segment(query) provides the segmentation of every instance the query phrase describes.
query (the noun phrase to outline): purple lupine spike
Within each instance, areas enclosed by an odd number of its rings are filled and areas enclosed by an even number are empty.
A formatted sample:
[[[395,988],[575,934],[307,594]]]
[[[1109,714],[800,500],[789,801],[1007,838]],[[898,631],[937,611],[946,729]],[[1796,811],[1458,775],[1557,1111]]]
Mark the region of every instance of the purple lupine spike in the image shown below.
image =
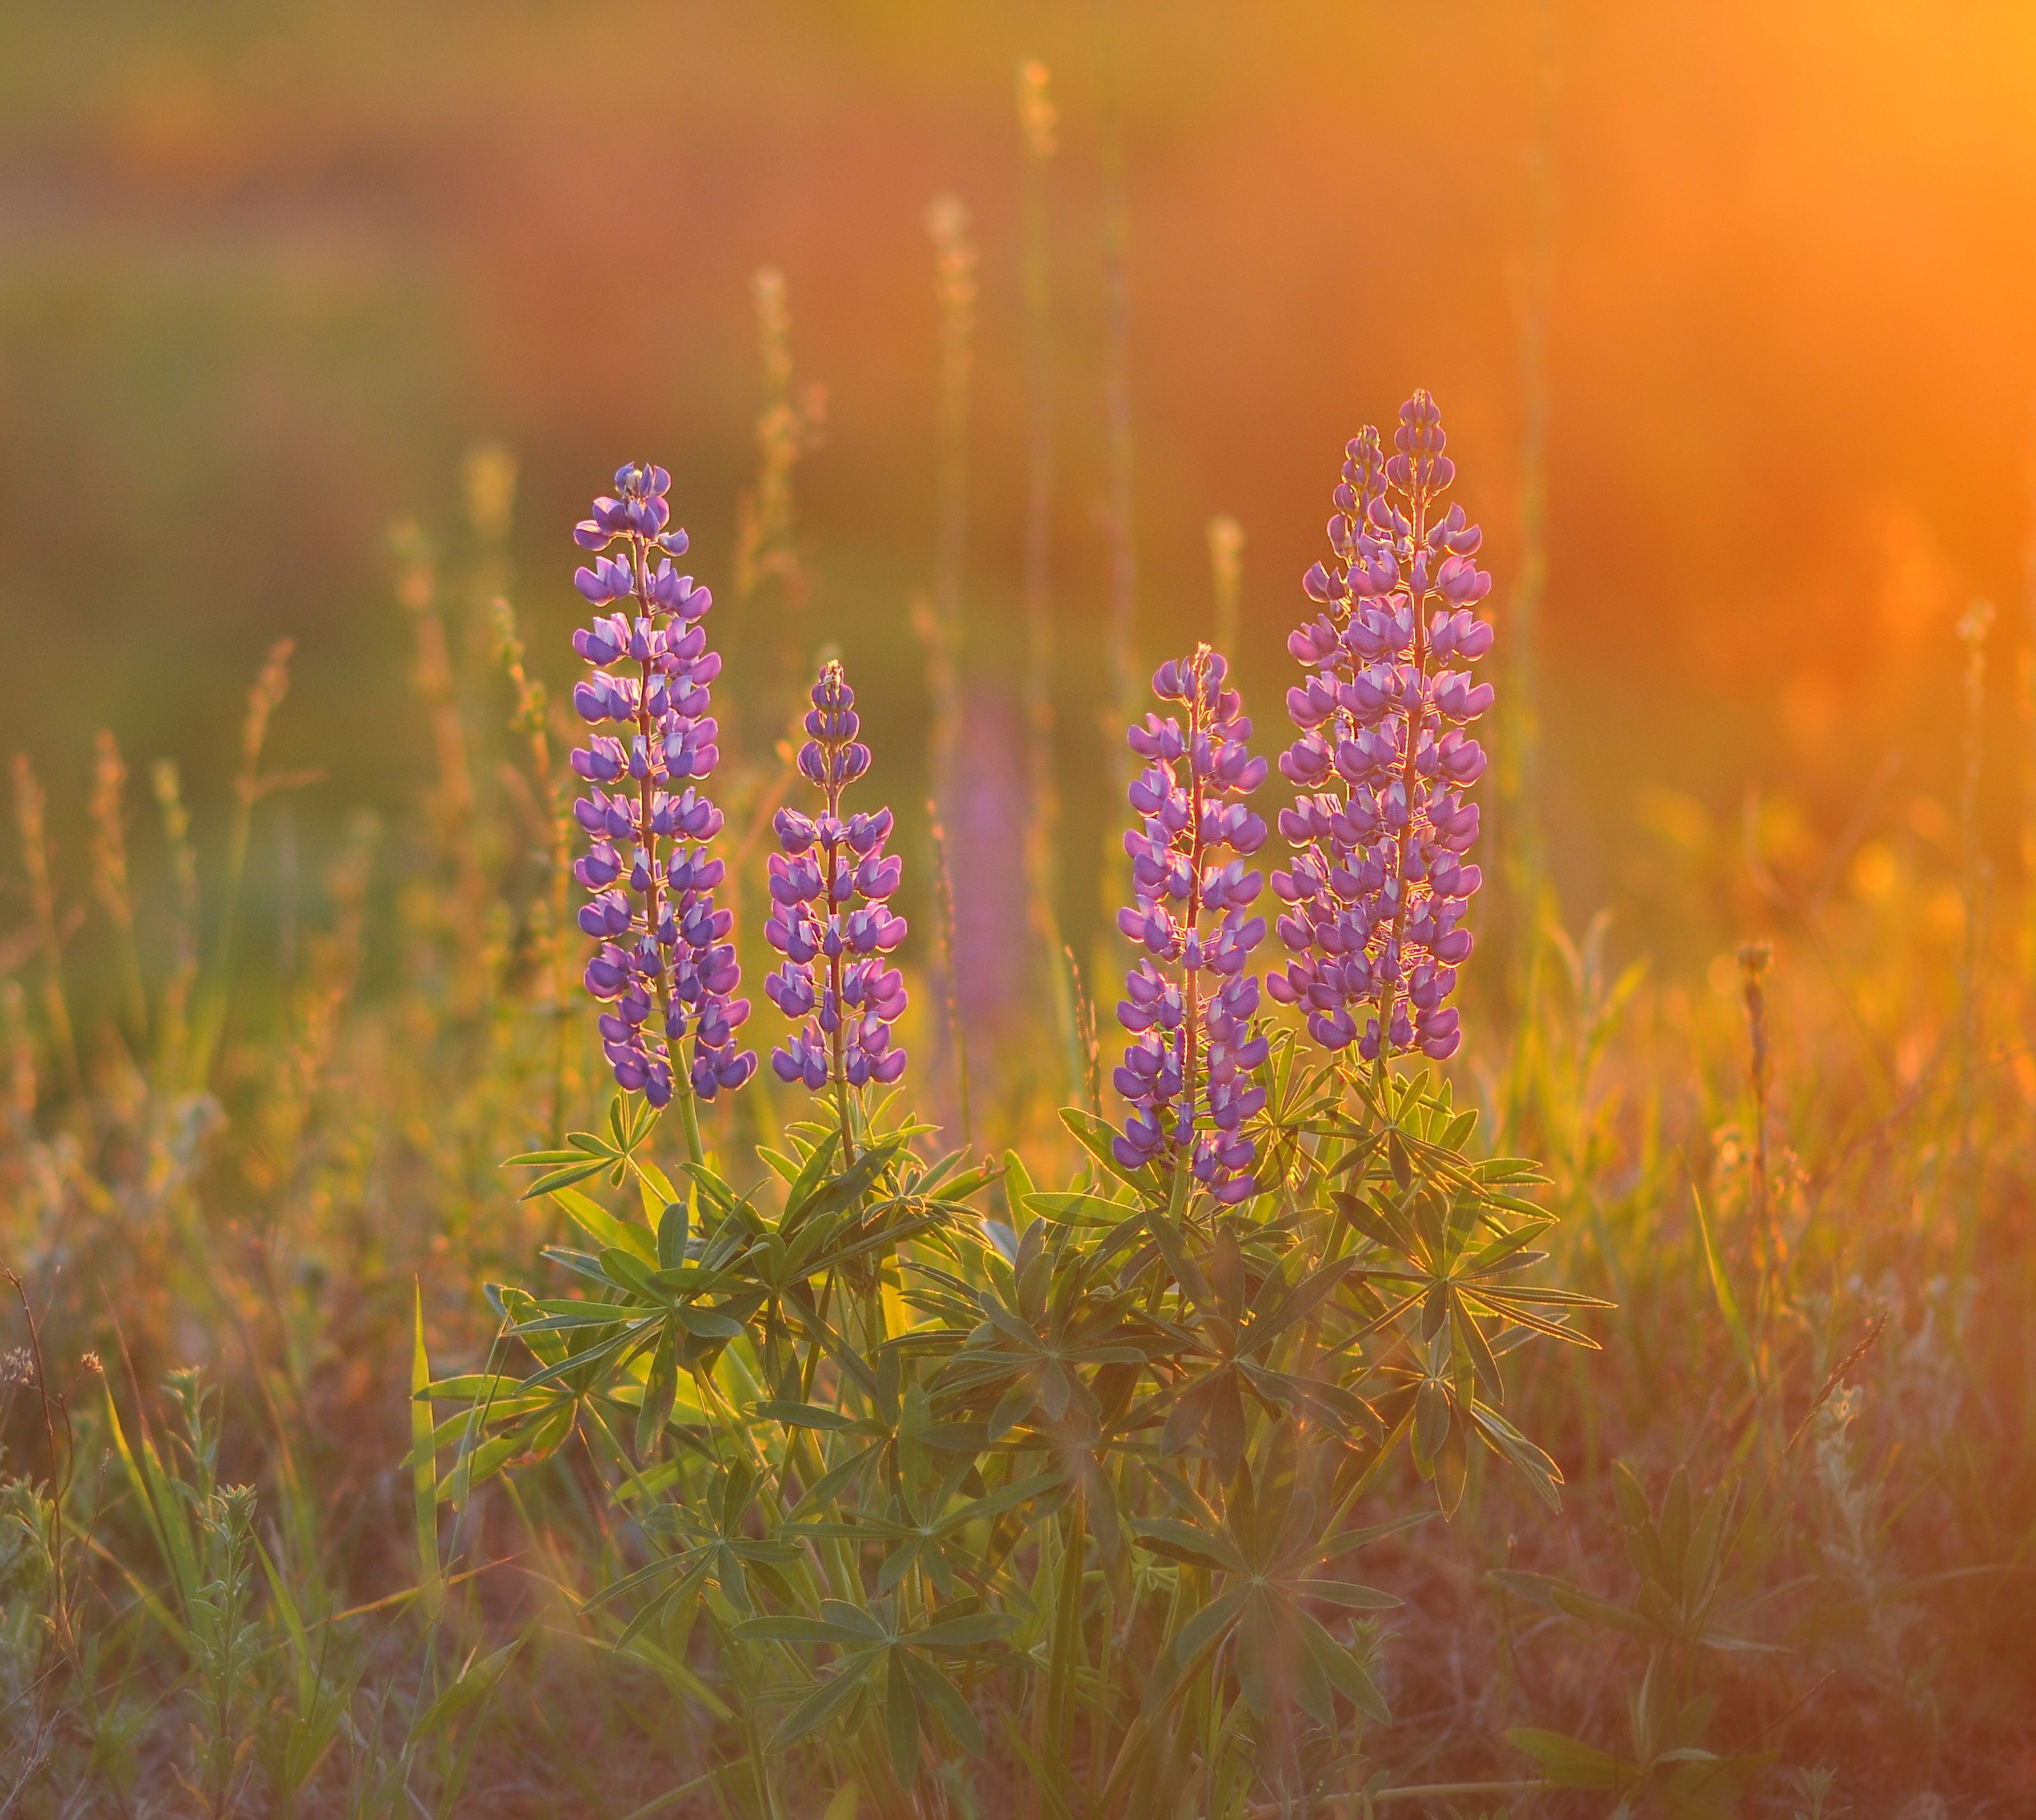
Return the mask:
[[[1267,765],[1246,750],[1250,728],[1237,691],[1226,687],[1227,660],[1203,644],[1188,657],[1163,663],[1152,681],[1156,697],[1184,707],[1186,719],[1150,714],[1127,737],[1146,767],[1127,791],[1143,825],[1126,833],[1135,902],[1119,912],[1119,929],[1146,951],[1127,976],[1118,1020],[1132,1036],[1113,1082],[1134,1109],[1112,1149],[1125,1168],[1184,1163],[1219,1202],[1235,1204],[1253,1192],[1255,1145],[1242,1126],[1264,1106],[1265,1093],[1249,1077],[1267,1057],[1267,1040],[1252,1029],[1260,984],[1246,964],[1267,927],[1249,908],[1262,888],[1262,875],[1244,863],[1265,840],[1266,825],[1242,801],[1265,780]]]
[[[718,757],[707,696],[720,666],[700,621],[711,604],[711,592],[672,568],[688,546],[684,531],[669,526],[669,474],[660,467],[631,465],[616,472],[615,496],[599,497],[574,538],[595,560],[574,578],[581,595],[598,608],[626,603],[575,632],[573,647],[590,670],[572,692],[575,711],[590,727],[616,726],[621,734],[595,732],[570,755],[573,771],[591,787],[574,805],[574,816],[590,840],[573,874],[591,896],[579,913],[580,927],[601,944],[585,972],[586,989],[608,1007],[598,1024],[616,1082],[662,1108],[674,1093],[673,1058],[688,1035],[693,1043],[686,1079],[702,1100],[741,1087],[756,1068],[755,1053],[737,1048],[735,1033],[750,1013],[730,934],[733,915],[714,903],[724,863],[707,848],[723,825],[721,813],[699,787]]]
[[[1484,771],[1485,754],[1465,726],[1491,708],[1494,690],[1465,668],[1490,651],[1494,630],[1472,610],[1489,592],[1490,578],[1472,560],[1482,538],[1459,504],[1441,503],[1455,474],[1434,399],[1420,390],[1401,408],[1389,455],[1371,426],[1349,443],[1328,530],[1333,558],[1308,570],[1303,590],[1321,612],[1289,636],[1288,651],[1310,674],[1287,698],[1300,738],[1280,759],[1280,772],[1302,792],[1278,820],[1295,858],[1272,882],[1285,908],[1276,925],[1294,958],[1265,982],[1275,1000],[1301,1006],[1314,1039],[1333,1051],[1355,1043],[1367,1061],[1416,1048],[1435,1060],[1453,1055],[1461,1041],[1459,1012],[1446,1003],[1473,938],[1461,923],[1482,874],[1463,859],[1478,833],[1479,810],[1465,795]]]
[[[906,1070],[907,1052],[893,1040],[893,1026],[907,1004],[902,973],[888,958],[907,934],[906,920],[892,912],[887,901],[899,886],[902,862],[883,851],[894,824],[889,809],[842,817],[843,791],[869,770],[871,752],[861,741],[854,696],[839,662],[829,661],[813,689],[805,723],[809,738],[797,756],[799,772],[822,793],[824,809],[816,818],[785,807],[774,818],[781,850],[769,859],[768,888],[773,907],[765,936],[786,962],[764,981],[767,996],[801,1028],[772,1056],[773,1070],[786,1083],[801,1082],[813,1090],[895,1084]]]

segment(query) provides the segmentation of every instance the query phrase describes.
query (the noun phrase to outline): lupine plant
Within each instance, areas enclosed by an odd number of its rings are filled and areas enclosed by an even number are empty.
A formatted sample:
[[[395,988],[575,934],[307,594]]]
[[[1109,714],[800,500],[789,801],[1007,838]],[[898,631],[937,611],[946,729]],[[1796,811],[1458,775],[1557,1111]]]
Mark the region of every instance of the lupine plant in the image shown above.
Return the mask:
[[[1136,1108],[1112,1150],[1118,1164],[1129,1169],[1172,1160],[1183,1192],[1189,1171],[1220,1203],[1235,1204],[1252,1194],[1255,1145],[1243,1124],[1264,1107],[1265,1091],[1249,1081],[1269,1055],[1267,1038],[1253,1028],[1260,985],[1246,964],[1265,931],[1265,919],[1248,910],[1263,886],[1262,874],[1245,864],[1266,839],[1265,823],[1242,802],[1265,780],[1266,765],[1246,749],[1250,728],[1236,691],[1226,688],[1227,659],[1202,644],[1190,657],[1164,663],[1152,679],[1155,696],[1185,708],[1186,720],[1151,714],[1128,734],[1132,749],[1147,765],[1128,792],[1144,825],[1125,834],[1135,902],[1119,913],[1119,928],[1145,952],[1128,977],[1118,1020],[1134,1036],[1114,1078],[1118,1090]],[[1197,1136],[1197,1109],[1205,1111],[1208,1135]]]
[[[591,670],[573,689],[574,708],[590,727],[618,726],[622,735],[596,733],[570,757],[573,771],[590,786],[573,810],[590,844],[573,867],[575,879],[592,894],[579,914],[581,927],[601,944],[586,969],[586,989],[609,1007],[598,1020],[604,1049],[620,1086],[662,1108],[679,1088],[705,1100],[741,1086],[756,1069],[754,1053],[737,1050],[734,1033],[748,1015],[730,933],[732,915],[714,902],[725,863],[707,849],[724,819],[702,787],[718,757],[708,694],[720,660],[707,646],[704,619],[712,594],[673,566],[689,547],[686,531],[669,524],[668,471],[634,463],[616,470],[615,495],[599,497],[573,534],[595,560],[575,575],[579,593],[596,609],[628,603],[575,632],[572,646]],[[679,1047],[690,1034],[693,1048],[689,1063]]]
[[[1085,1162],[1069,1181],[1044,1188],[1015,1154],[997,1166],[937,1148],[934,1128],[892,1109],[906,1061],[892,1028],[904,1005],[889,811],[843,811],[873,762],[839,663],[822,670],[795,763],[820,810],[780,810],[769,867],[771,1002],[799,1027],[772,1057],[775,1078],[813,1095],[753,1183],[734,1160],[692,1148],[676,1174],[657,1161],[658,1052],[638,1047],[666,950],[696,950],[652,864],[601,848],[597,991],[622,1007],[602,1029],[622,1088],[608,1133],[518,1160],[586,1238],[547,1252],[574,1293],[499,1292],[528,1369],[438,1384],[465,1486],[583,1436],[632,1542],[633,1564],[588,1601],[589,1621],[680,1689],[715,1742],[712,1783],[732,1812],[786,1815],[803,1789],[852,1785],[884,1816],[975,1812],[986,1757],[1024,1768],[1027,1814],[1247,1813],[1254,1799],[1306,1803],[1363,1788],[1363,1727],[1384,1721],[1374,1616],[1396,1599],[1347,1576],[1346,1560],[1422,1514],[1371,1508],[1367,1495],[1401,1441],[1453,1511],[1480,1443],[1554,1501],[1560,1473],[1502,1414],[1502,1354],[1535,1334],[1579,1342],[1568,1320],[1585,1297],[1521,1281],[1543,1229],[1528,1164],[1472,1158],[1447,1085],[1383,1067],[1409,1045],[1446,1055],[1458,1026],[1440,1005],[1464,949],[1457,790],[1476,768],[1454,725],[1486,699],[1431,663],[1484,648],[1462,518],[1434,507],[1450,476],[1431,405],[1416,398],[1394,458],[1336,534],[1350,561],[1332,587],[1317,572],[1323,713],[1304,691],[1301,751],[1342,766],[1352,792],[1297,833],[1340,843],[1331,868],[1307,845],[1287,876],[1311,880],[1319,949],[1360,965],[1303,1033],[1265,1021],[1254,972],[1265,825],[1248,800],[1266,778],[1225,658],[1205,645],[1159,667],[1152,689],[1167,711],[1133,728],[1131,867],[1122,1126],[1079,1111],[1062,1115]],[[595,743],[581,767],[637,795],[590,798],[586,816],[705,839],[664,784],[702,773],[711,742],[683,682],[652,698],[665,651],[699,675],[692,584],[646,566],[670,542],[662,470],[631,468],[582,536],[625,538],[630,555],[581,578],[590,599],[635,598],[638,621],[579,635],[583,656],[639,666],[635,690],[597,682],[582,712],[636,723],[633,745]],[[1349,1064],[1347,1002],[1359,998],[1389,1034],[1370,1073]],[[667,863],[702,893],[717,875],[693,845]],[[1409,615],[1439,588],[1450,613],[1417,632]],[[604,1174],[626,1205],[586,1191]],[[1277,978],[1322,978],[1323,957]]]
[[[1355,1042],[1367,1061],[1411,1050],[1446,1060],[1461,1043],[1459,1011],[1446,1003],[1473,940],[1461,919],[1482,874],[1462,859],[1478,833],[1479,810],[1463,794],[1484,773],[1484,753],[1463,728],[1492,704],[1493,687],[1448,664],[1475,663],[1491,648],[1492,628],[1472,610],[1491,585],[1473,560],[1482,538],[1459,504],[1442,505],[1455,472],[1433,398],[1420,391],[1401,408],[1390,455],[1372,428],[1349,442],[1328,529],[1333,559],[1309,569],[1303,588],[1322,611],[1289,637],[1288,651],[1312,673],[1288,698],[1300,736],[1280,760],[1281,774],[1304,792],[1279,818],[1296,858],[1272,878],[1276,893],[1291,907],[1279,929],[1296,958],[1267,982],[1275,999],[1303,1008],[1314,1039],[1333,1050]]]
[[[893,1042],[893,1025],[908,1002],[901,972],[887,958],[906,938],[908,925],[888,906],[902,878],[902,860],[883,851],[894,823],[890,810],[841,816],[843,791],[870,768],[870,749],[859,740],[860,722],[841,663],[830,660],[813,687],[797,765],[801,776],[822,794],[823,808],[817,819],[788,807],[779,810],[773,821],[782,851],[769,859],[769,886],[774,908],[765,935],[786,964],[766,981],[767,994],[787,1018],[810,1020],[772,1055],[778,1078],[818,1092],[831,1085],[838,1097],[843,1144],[850,1145],[847,1093],[873,1084],[894,1086],[904,1074],[907,1053]]]

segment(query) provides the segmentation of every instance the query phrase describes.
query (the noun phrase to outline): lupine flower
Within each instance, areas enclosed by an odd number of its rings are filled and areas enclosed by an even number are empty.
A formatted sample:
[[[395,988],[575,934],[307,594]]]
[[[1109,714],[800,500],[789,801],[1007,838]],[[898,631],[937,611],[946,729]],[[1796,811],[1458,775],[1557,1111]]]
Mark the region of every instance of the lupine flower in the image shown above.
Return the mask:
[[[1149,714],[1128,740],[1146,767],[1128,791],[1142,827],[1126,833],[1135,902],[1119,912],[1120,929],[1146,951],[1129,975],[1118,1018],[1133,1036],[1113,1080],[1134,1110],[1112,1149],[1125,1168],[1184,1161],[1218,1201],[1233,1204],[1252,1193],[1255,1146],[1242,1125],[1263,1106],[1265,1094],[1249,1078],[1268,1055],[1267,1039],[1251,1029],[1260,985],[1246,961],[1265,932],[1265,919],[1248,909],[1262,887],[1262,875],[1244,863],[1265,840],[1266,825],[1242,801],[1265,780],[1267,765],[1246,749],[1250,730],[1236,690],[1225,688],[1227,660],[1203,644],[1189,657],[1163,663],[1152,680],[1156,697],[1184,706],[1186,719]]]
[[[1473,939],[1461,923],[1482,874],[1464,859],[1479,831],[1479,807],[1465,797],[1485,768],[1485,753],[1465,728],[1492,704],[1492,685],[1474,682],[1469,667],[1491,650],[1494,630],[1472,611],[1491,586],[1473,560],[1482,538],[1459,504],[1441,504],[1455,474],[1434,399],[1420,390],[1401,409],[1390,455],[1372,427],[1348,443],[1329,531],[1333,559],[1310,568],[1303,585],[1321,612],[1289,637],[1288,650],[1310,673],[1287,697],[1300,738],[1280,759],[1280,772],[1303,792],[1278,819],[1295,853],[1291,869],[1272,874],[1274,893],[1288,904],[1277,927],[1295,958],[1266,980],[1274,999],[1302,1006],[1314,1039],[1333,1051],[1355,1042],[1367,1061],[1415,1048],[1437,1060],[1453,1055],[1461,1042],[1459,1012],[1446,1003]]]
[[[887,903],[899,886],[903,862],[883,851],[894,821],[888,808],[842,818],[843,791],[869,771],[872,754],[858,739],[859,719],[841,664],[830,660],[813,689],[805,723],[809,738],[797,756],[800,773],[823,793],[824,809],[816,818],[785,807],[773,821],[782,849],[768,861],[772,913],[764,933],[786,964],[765,980],[765,993],[787,1018],[805,1021],[771,1059],[781,1080],[804,1082],[813,1091],[895,1083],[904,1072],[907,1053],[894,1042],[892,1026],[908,1003],[901,972],[887,958],[907,935],[907,923]]]
[[[693,1040],[688,1078],[701,1099],[740,1087],[756,1069],[755,1054],[736,1048],[735,1033],[749,1014],[730,934],[731,913],[714,905],[725,865],[707,847],[722,827],[722,814],[702,789],[718,757],[708,693],[721,661],[707,646],[704,619],[712,594],[673,565],[688,547],[685,531],[669,526],[669,474],[661,467],[631,465],[616,471],[615,496],[598,498],[574,537],[595,559],[574,577],[581,595],[601,614],[573,635],[574,648],[590,668],[573,691],[574,708],[590,727],[616,727],[620,734],[596,732],[570,756],[572,768],[589,787],[573,810],[590,844],[573,871],[591,897],[579,912],[580,927],[601,944],[585,971],[586,988],[607,1007],[598,1022],[605,1051],[619,1084],[662,1108],[670,1101],[682,1040]]]

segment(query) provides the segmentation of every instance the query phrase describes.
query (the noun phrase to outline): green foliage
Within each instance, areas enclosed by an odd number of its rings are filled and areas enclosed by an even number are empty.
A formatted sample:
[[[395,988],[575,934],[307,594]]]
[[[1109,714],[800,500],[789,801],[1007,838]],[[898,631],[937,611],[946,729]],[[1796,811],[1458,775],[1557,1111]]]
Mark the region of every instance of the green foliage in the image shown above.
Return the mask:
[[[1297,1799],[1355,1788],[1363,1727],[1388,1721],[1368,1618],[1397,1600],[1339,1576],[1337,1562],[1407,1524],[1352,1524],[1352,1511],[1404,1439],[1446,1515],[1460,1505],[1476,1445],[1507,1462],[1553,1503],[1560,1472],[1502,1416],[1502,1357],[1536,1335],[1590,1345],[1568,1322],[1595,1299],[1526,1281],[1547,1226],[1529,1165],[1469,1154],[1475,1113],[1457,1111],[1446,1084],[1304,1064],[1285,1036],[1267,1064],[1266,1152],[1283,1160],[1278,1180],[1235,1210],[1113,1165],[1103,1131],[1077,1112],[1066,1123],[1089,1160],[1064,1188],[1043,1191],[1016,1155],[997,1172],[916,1148],[932,1132],[878,1108],[846,1134],[828,1108],[761,1156],[770,1173],[744,1187],[712,1163],[688,1165],[682,1192],[650,1160],[646,1114],[618,1097],[609,1131],[515,1159],[590,1244],[544,1248],[567,1293],[494,1292],[529,1369],[430,1383],[417,1402],[452,1412],[428,1432],[458,1457],[465,1496],[508,1467],[528,1472],[581,1435],[643,1556],[583,1607],[621,1652],[697,1667],[725,1713],[726,1765],[768,1809],[819,1776],[806,1752],[854,1766],[880,1809],[912,1802],[915,1789],[967,1788],[994,1712],[1057,1811],[1178,1798],[1190,1739],[1223,1741],[1201,1778]],[[621,1201],[605,1206],[583,1188],[598,1175]]]
[[[1745,1601],[1744,1558],[1760,1546],[1752,1516],[1739,1512],[1736,1497],[1721,1489],[1695,1505],[1687,1470],[1678,1468],[1655,1511],[1638,1479],[1622,1463],[1613,1468],[1619,1516],[1639,1585],[1625,1605],[1597,1597],[1556,1576],[1514,1571],[1494,1573],[1495,1583],[1554,1611],[1641,1643],[1646,1664],[1628,1696],[1629,1743],[1624,1750],[1607,1750],[1551,1731],[1524,1727],[1508,1731],[1507,1740],[1535,1761],[1552,1786],[1616,1792],[1619,1815],[1654,1806],[1674,1816],[1705,1820],[1730,1812],[1744,1774],[1774,1761],[1771,1752],[1721,1755],[1704,1743],[1719,1705],[1715,1693],[1699,1690],[1704,1652],[1755,1652],[1768,1647],[1732,1628],[1733,1592]]]

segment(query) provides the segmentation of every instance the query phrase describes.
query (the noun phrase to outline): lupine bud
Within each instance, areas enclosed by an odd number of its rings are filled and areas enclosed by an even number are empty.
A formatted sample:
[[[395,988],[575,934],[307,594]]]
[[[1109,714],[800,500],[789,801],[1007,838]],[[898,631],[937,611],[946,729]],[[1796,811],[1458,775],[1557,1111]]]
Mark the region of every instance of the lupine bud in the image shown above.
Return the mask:
[[[1437,1060],[1453,1055],[1461,1041],[1460,1014],[1444,1003],[1473,940],[1460,923],[1482,874],[1461,860],[1477,834],[1479,810],[1461,795],[1484,772],[1485,753],[1463,728],[1492,706],[1493,687],[1443,665],[1475,663],[1491,650],[1493,629],[1470,610],[1489,592],[1490,578],[1472,561],[1482,539],[1459,505],[1439,503],[1455,474],[1434,399],[1420,391],[1401,409],[1390,456],[1370,427],[1348,445],[1330,539],[1336,557],[1303,576],[1303,593],[1328,610],[1293,633],[1288,649],[1313,674],[1288,697],[1299,738],[1280,760],[1281,775],[1306,792],[1279,821],[1295,853],[1291,867],[1272,875],[1274,895],[1292,908],[1279,916],[1280,934],[1295,957],[1265,980],[1273,999],[1299,1007],[1315,1040],[1332,1050],[1355,1044],[1366,1059],[1414,1048]]]
[[[907,1054],[894,1043],[892,1026],[907,1004],[902,974],[882,959],[905,938],[907,925],[888,907],[901,881],[902,860],[882,851],[895,824],[890,810],[841,817],[842,789],[869,770],[872,755],[858,738],[860,723],[842,666],[830,661],[812,691],[805,727],[809,737],[796,761],[801,774],[824,792],[824,809],[816,818],[782,807],[772,822],[782,849],[768,860],[768,888],[774,907],[764,934],[786,963],[765,981],[767,996],[788,1019],[809,1021],[771,1056],[779,1078],[819,1092],[828,1087],[894,1084],[904,1073]]]
[[[728,934],[731,916],[712,903],[723,863],[700,848],[722,825],[719,810],[691,784],[676,795],[666,786],[708,776],[716,757],[707,686],[719,671],[699,621],[712,602],[710,591],[673,573],[669,559],[688,547],[684,531],[668,530],[669,475],[660,467],[628,466],[616,472],[616,496],[600,497],[574,533],[579,547],[601,554],[574,577],[580,594],[598,607],[624,600],[628,610],[606,614],[574,633],[573,648],[592,670],[573,689],[575,709],[588,724],[628,727],[628,742],[598,733],[570,755],[573,772],[593,785],[633,784],[611,794],[597,787],[574,803],[575,818],[591,840],[573,875],[593,896],[579,912],[580,927],[602,943],[584,976],[589,993],[612,1007],[598,1021],[605,1050],[618,1084],[662,1107],[675,1091],[674,1059],[690,1029],[694,1041],[687,1077],[700,1098],[740,1087],[756,1069],[754,1052],[737,1050],[734,1035],[748,1014]]]
[[[1266,1040],[1251,1029],[1259,982],[1243,971],[1247,954],[1265,935],[1265,919],[1246,911],[1261,889],[1262,876],[1242,863],[1265,840],[1265,825],[1242,801],[1264,780],[1267,766],[1246,748],[1250,730],[1236,691],[1225,688],[1226,660],[1203,645],[1190,656],[1162,664],[1152,684],[1161,700],[1185,704],[1187,723],[1150,715],[1128,733],[1130,746],[1148,765],[1127,792],[1143,827],[1126,832],[1136,902],[1119,912],[1120,931],[1148,952],[1128,975],[1118,1019],[1133,1037],[1112,1081],[1135,1109],[1112,1148],[1125,1168],[1184,1161],[1218,1201],[1235,1203],[1252,1193],[1255,1145],[1240,1127],[1263,1107],[1265,1094],[1249,1075],[1266,1058]]]

